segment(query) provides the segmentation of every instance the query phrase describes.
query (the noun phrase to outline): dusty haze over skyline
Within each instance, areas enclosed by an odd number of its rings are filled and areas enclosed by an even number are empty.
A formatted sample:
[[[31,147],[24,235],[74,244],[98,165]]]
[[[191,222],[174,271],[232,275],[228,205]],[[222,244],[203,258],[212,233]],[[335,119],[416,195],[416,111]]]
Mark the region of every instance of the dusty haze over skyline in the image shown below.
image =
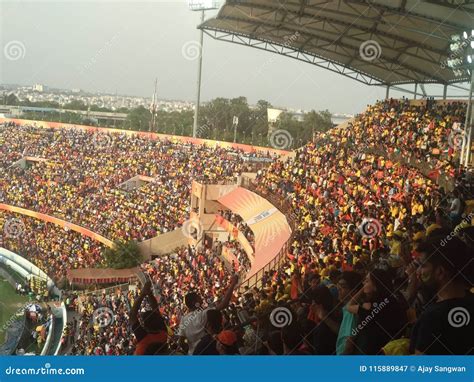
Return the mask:
[[[159,83],[158,98],[194,101],[196,92],[197,64],[195,56],[199,33],[196,28],[200,20],[200,13],[190,11],[185,0],[168,1],[152,0],[142,2],[102,0],[24,1],[2,0],[0,7],[2,52],[0,78],[1,83],[28,85],[39,83],[56,88],[78,88],[89,91],[151,97],[156,76]],[[303,109],[328,110],[332,112],[355,113],[362,111],[366,105],[385,97],[385,88],[364,85],[345,77],[306,63],[260,50],[214,40],[205,35],[204,40],[203,71],[201,99],[207,101],[213,98],[245,96],[252,105],[260,99],[266,99],[275,106]],[[5,56],[5,46],[12,42],[19,42],[24,51],[19,59],[12,60]],[[392,96],[401,97],[403,93],[391,91]],[[442,86],[437,86],[436,94],[442,94]],[[207,12],[205,17],[210,17],[217,12]]]

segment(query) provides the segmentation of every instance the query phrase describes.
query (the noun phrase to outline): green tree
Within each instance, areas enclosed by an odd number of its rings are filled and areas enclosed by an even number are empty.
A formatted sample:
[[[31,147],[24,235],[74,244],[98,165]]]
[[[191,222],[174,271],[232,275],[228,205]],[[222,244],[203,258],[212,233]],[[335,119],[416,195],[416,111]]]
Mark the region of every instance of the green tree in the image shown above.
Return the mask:
[[[248,138],[246,135],[246,142],[253,144],[262,144],[262,142],[257,142],[259,139],[262,140],[266,139],[268,132],[268,124],[267,109],[273,107],[270,103],[264,100],[259,100],[255,108],[251,109],[250,113],[250,117],[248,133]]]
[[[305,130],[310,130],[313,132],[325,132],[332,128],[332,123],[331,114],[328,110],[317,112],[313,110],[304,115],[304,120],[303,122]]]
[[[13,93],[11,93],[7,95],[5,93],[4,98],[4,104],[14,106],[20,105],[20,102],[16,95]]]
[[[144,131],[149,131],[150,124],[151,118],[151,114],[149,110],[142,106],[140,106],[131,110],[127,117],[126,125],[128,125],[131,130]]]
[[[118,241],[114,242],[114,248],[107,248],[104,252],[105,267],[110,268],[118,269],[122,269],[131,268],[137,266],[142,263],[143,259],[137,242],[133,240],[125,243]]]
[[[198,126],[198,136],[202,138],[225,140],[229,140],[229,133],[232,123],[230,114],[229,99],[218,97],[203,105],[200,109],[200,116]]]
[[[28,100],[21,102],[22,105],[27,106],[45,108],[55,108],[59,109],[60,107],[59,103],[52,101],[43,101],[31,102]]]
[[[327,110],[319,112],[313,110],[304,114],[302,121],[298,120],[290,113],[284,112],[279,116],[276,127],[288,131],[292,138],[292,148],[297,148],[311,141],[315,132],[325,132],[332,127],[331,113]]]
[[[304,134],[303,127],[303,123],[295,119],[293,114],[286,112],[282,112],[278,118],[276,125],[276,129],[286,130],[290,135],[292,139],[291,146],[285,149],[290,149],[301,146],[303,141]]]
[[[87,110],[88,108],[88,107],[83,101],[79,100],[74,100],[64,105],[64,109],[77,110]]]
[[[172,111],[170,112],[162,110],[157,111],[156,131],[160,133],[176,135],[192,135],[193,117],[194,114],[193,111]]]

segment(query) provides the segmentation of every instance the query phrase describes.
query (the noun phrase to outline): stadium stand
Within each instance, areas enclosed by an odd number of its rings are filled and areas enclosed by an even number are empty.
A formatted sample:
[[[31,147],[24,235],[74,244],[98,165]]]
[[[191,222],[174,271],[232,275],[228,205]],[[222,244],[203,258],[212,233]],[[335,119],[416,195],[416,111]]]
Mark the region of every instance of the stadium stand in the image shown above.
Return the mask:
[[[444,320],[460,307],[472,315],[473,243],[474,201],[469,173],[457,165],[459,149],[451,143],[455,124],[464,118],[465,105],[461,103],[420,102],[416,105],[404,100],[386,100],[369,107],[346,128],[336,128],[316,136],[314,141],[297,150],[294,157],[273,161],[268,168],[260,170],[251,189],[270,200],[277,197],[293,229],[284,262],[264,273],[257,283],[237,286],[232,270],[219,255],[223,246],[239,250],[233,241],[209,248],[184,247],[141,265],[148,282],[127,287],[125,291],[115,290],[77,297],[74,305],[80,320],[71,324],[66,336],[72,354],[346,354],[473,354],[468,334],[472,329],[472,322],[453,332]],[[26,144],[12,141],[13,150],[6,153],[12,161],[2,161],[2,166],[13,179],[19,179],[29,187],[20,188],[18,182],[2,182],[3,196],[9,203],[43,209],[58,216],[93,222],[96,209],[81,208],[81,215],[75,215],[73,207],[64,212],[52,209],[60,199],[62,209],[71,201],[61,187],[49,189],[30,180],[30,169],[52,181],[56,172],[42,164],[33,164],[27,171],[7,168]],[[157,153],[166,152],[170,167],[163,171],[155,201],[179,188],[174,179],[189,188],[184,177],[171,177],[178,162],[185,169],[188,155],[198,163],[207,163],[192,175],[210,182],[231,178],[234,172],[242,171],[241,163],[226,159],[226,151],[217,151],[218,160],[203,148],[193,150],[166,141],[152,144],[162,148]],[[91,200],[94,194],[107,199],[108,194],[102,192],[108,179],[114,185],[147,168],[150,176],[156,176],[158,170],[132,154],[134,170],[116,178],[113,171],[125,171],[109,157],[86,179],[78,166],[73,181],[64,182],[64,189],[75,187],[83,192],[82,200]],[[63,149],[76,154],[86,150],[81,160],[90,163],[93,151],[87,151],[88,136],[81,132],[68,132],[64,135],[77,138]],[[97,227],[115,237],[148,237],[132,225],[126,231],[119,225]],[[146,141],[113,137],[113,147],[132,153],[147,145]],[[47,141],[33,155],[69,166],[67,156],[60,158],[49,150]],[[78,256],[84,239],[62,234],[64,249]],[[147,224],[149,199],[136,198],[128,211],[142,210],[145,218],[137,225]],[[239,224],[243,232],[249,233],[239,217],[222,210],[223,217]],[[64,267],[74,267],[75,256],[70,256],[53,272],[63,272]],[[43,266],[50,261],[47,251],[34,255]],[[40,228],[30,240],[45,240],[46,234]],[[38,133],[33,127],[12,127],[27,134]],[[39,204],[29,197],[31,190],[43,195]],[[441,174],[450,187],[439,187]],[[178,213],[167,199],[166,210]],[[180,223],[176,218],[167,223],[169,228]],[[10,245],[20,252],[22,242]],[[112,154],[113,149],[103,149],[104,156]],[[14,137],[10,130],[2,129],[2,133]],[[138,216],[131,213],[123,221]],[[153,216],[153,221],[168,215]],[[105,221],[111,218],[103,211]],[[61,133],[53,134],[62,141]],[[116,151],[113,156],[122,162]]]

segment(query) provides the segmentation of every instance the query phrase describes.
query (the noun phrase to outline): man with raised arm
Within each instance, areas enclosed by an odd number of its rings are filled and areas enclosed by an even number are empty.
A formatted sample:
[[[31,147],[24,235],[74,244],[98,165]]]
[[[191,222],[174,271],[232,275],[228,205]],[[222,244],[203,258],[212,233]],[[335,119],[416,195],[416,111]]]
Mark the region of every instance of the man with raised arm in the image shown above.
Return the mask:
[[[178,331],[178,335],[180,338],[180,345],[185,351],[187,347],[188,354],[193,354],[195,346],[206,333],[207,312],[209,309],[222,310],[228,306],[235,288],[238,282],[238,275],[233,275],[224,297],[213,306],[209,306],[203,310],[201,297],[195,292],[188,293],[185,297],[185,304],[188,310],[188,313],[182,317]]]

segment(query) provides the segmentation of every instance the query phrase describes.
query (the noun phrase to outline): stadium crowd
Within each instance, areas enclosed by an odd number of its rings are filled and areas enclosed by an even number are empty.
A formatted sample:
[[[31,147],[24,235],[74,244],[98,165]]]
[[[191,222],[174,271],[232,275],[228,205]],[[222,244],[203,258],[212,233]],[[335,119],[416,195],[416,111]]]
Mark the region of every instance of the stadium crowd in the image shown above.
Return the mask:
[[[72,354],[284,354],[288,355],[325,354],[473,354],[474,299],[472,294],[474,241],[473,226],[474,208],[472,188],[457,179],[464,175],[456,165],[458,150],[452,143],[453,123],[462,120],[465,107],[458,103],[414,106],[405,101],[387,100],[370,107],[346,128],[337,128],[321,134],[285,161],[275,161],[266,169],[258,172],[256,190],[263,195],[275,195],[288,205],[296,223],[286,261],[280,269],[267,272],[257,285],[240,285],[214,249],[183,248],[142,266],[150,281],[129,291],[88,297],[82,308]],[[148,171],[147,175],[155,177],[175,196],[175,169],[185,168],[181,174],[207,174],[209,180],[230,177],[238,166],[215,158],[216,150],[197,155],[193,150],[170,156],[168,148],[152,152],[172,164],[167,172]],[[448,174],[455,186],[452,190],[443,189],[416,168],[389,158],[396,152]],[[146,218],[134,222],[135,212],[111,219],[131,223],[118,237],[140,236],[148,222]],[[121,144],[118,137],[112,137],[115,143],[98,152],[109,157],[104,163],[113,168],[112,174],[127,170],[114,163],[121,153],[110,148]],[[133,138],[130,151],[131,165],[153,166],[153,158],[135,156],[138,150],[138,138]],[[8,186],[2,190],[8,201],[28,204],[28,197],[13,191]],[[48,190],[41,208],[54,208],[49,200],[62,193]],[[98,177],[98,201],[111,189]],[[110,182],[115,186],[137,173],[144,173],[140,168]],[[153,216],[155,232],[166,232],[162,229],[163,215]],[[114,230],[128,225],[109,226],[105,220],[102,229]],[[166,201],[164,211],[174,211],[176,204]],[[94,161],[92,148],[81,160]],[[77,203],[68,212],[73,221]],[[87,144],[71,151],[88,150]],[[176,218],[167,229],[181,221]],[[45,157],[45,152],[37,152],[36,156]],[[214,165],[221,169],[211,174]],[[75,180],[84,188],[85,181]],[[142,216],[152,216],[146,209]]]
[[[251,170],[251,164],[243,151],[230,148],[199,146],[176,141],[156,140],[122,134],[102,134],[73,129],[59,131],[28,126],[4,125],[0,128],[0,139],[3,143],[0,148],[0,170],[4,175],[0,180],[0,202],[26,208],[54,216],[85,227],[112,240],[144,240],[179,227],[187,219],[192,179],[211,182],[230,180],[243,171]],[[149,177],[151,182],[128,191],[124,183],[138,175]],[[256,157],[273,157],[268,153],[255,152],[250,155]],[[24,156],[31,158],[22,164],[13,165]]]
[[[396,99],[383,100],[368,106],[364,113],[358,116],[350,128],[360,139],[365,148],[379,148],[387,154],[399,154],[398,158],[417,164],[425,164],[432,168],[436,177],[442,174],[452,178],[456,175],[456,156],[459,152],[465,134],[459,128],[465,122],[466,102],[433,102],[429,100],[417,103],[404,98],[400,100]]]
[[[366,146],[366,138],[357,128],[342,130],[334,129],[296,152],[296,157],[285,162],[276,162],[260,173],[257,182],[263,194],[277,194],[290,204],[298,223],[286,264],[280,270],[267,273],[258,288],[240,290],[234,305],[224,310],[196,310],[194,304],[200,299],[194,294],[188,294],[185,299],[189,312],[182,320],[188,328],[181,330],[195,354],[375,354],[471,354],[473,350],[469,335],[472,331],[472,323],[465,317],[462,330],[454,330],[457,323],[448,323],[446,318],[463,309],[472,315],[474,306],[471,292],[473,275],[472,203],[465,200],[471,197],[467,188],[458,187],[449,195],[416,169],[360,150]],[[443,124],[442,142],[447,143],[452,125]],[[429,144],[433,147],[436,137],[426,130]],[[355,126],[365,117],[360,115],[355,121]],[[453,237],[450,232],[456,232],[460,237]],[[233,317],[229,310],[238,311]],[[190,324],[185,320],[194,317]],[[439,128],[435,120],[435,132]]]
[[[251,245],[255,248],[255,236],[253,232],[245,221],[243,221],[242,217],[235,213],[229,210],[218,210],[218,214],[231,223],[236,227],[237,231],[242,232]]]
[[[104,248],[102,244],[67,228],[62,228],[54,224],[44,222],[34,218],[4,211],[0,211],[0,238],[0,246],[24,257],[43,270],[53,279],[57,282],[66,277],[66,273],[70,269],[96,267],[100,265],[103,261],[101,254]]]
[[[78,317],[68,324],[64,338],[66,347],[71,355],[126,355],[133,354],[135,344],[135,340],[130,332],[129,326],[130,316],[129,312],[134,301],[138,295],[138,291],[135,290],[125,291],[117,289],[112,292],[97,294],[77,296],[71,296],[73,308],[77,310]]]

